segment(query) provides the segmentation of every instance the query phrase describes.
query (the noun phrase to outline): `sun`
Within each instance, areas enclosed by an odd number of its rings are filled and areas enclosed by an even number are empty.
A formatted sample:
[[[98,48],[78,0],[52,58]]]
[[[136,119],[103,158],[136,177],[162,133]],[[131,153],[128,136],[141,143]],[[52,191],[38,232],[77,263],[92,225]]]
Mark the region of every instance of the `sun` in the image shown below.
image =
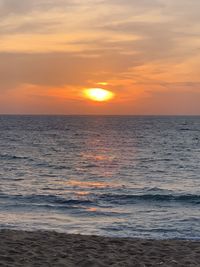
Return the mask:
[[[109,101],[110,100],[114,97],[114,93],[110,91],[104,89],[98,88],[91,88],[89,89],[85,89],[84,92],[85,97],[91,100],[99,102]]]

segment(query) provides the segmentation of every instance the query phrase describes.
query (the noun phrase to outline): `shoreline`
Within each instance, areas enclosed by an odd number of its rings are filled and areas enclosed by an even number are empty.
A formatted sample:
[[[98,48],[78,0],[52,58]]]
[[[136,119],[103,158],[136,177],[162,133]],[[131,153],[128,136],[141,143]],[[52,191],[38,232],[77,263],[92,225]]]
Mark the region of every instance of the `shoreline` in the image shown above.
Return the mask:
[[[85,267],[120,266],[124,267],[128,266],[132,267],[136,266],[140,267],[155,266],[184,266],[196,267],[200,266],[200,240],[185,240],[179,239],[163,240],[141,239],[114,237],[95,236],[60,233],[53,231],[26,231],[3,229],[0,232],[0,266],[14,267],[22,266],[27,267],[38,266],[43,267],[47,266],[58,267],[64,266],[71,267]]]

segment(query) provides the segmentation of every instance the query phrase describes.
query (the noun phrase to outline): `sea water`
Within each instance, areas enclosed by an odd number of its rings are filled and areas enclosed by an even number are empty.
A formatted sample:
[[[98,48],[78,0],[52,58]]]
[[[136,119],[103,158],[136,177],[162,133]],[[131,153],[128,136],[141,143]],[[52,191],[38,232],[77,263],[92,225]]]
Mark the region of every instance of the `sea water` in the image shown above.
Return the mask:
[[[200,117],[136,116],[0,116],[0,228],[31,230],[55,230],[60,232],[114,236],[149,238],[171,238],[200,239]]]

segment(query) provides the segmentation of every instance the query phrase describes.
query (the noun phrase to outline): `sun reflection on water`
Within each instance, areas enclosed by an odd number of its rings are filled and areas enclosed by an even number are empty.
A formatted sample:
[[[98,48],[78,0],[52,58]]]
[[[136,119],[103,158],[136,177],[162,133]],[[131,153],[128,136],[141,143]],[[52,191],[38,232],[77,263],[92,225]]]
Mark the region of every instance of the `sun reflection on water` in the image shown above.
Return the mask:
[[[90,194],[90,192],[84,191],[79,191],[74,193],[77,195],[80,196],[86,196]]]
[[[103,188],[110,187],[109,183],[103,182],[97,182],[83,181],[71,180],[67,182],[69,183],[68,184],[75,187],[84,188]]]

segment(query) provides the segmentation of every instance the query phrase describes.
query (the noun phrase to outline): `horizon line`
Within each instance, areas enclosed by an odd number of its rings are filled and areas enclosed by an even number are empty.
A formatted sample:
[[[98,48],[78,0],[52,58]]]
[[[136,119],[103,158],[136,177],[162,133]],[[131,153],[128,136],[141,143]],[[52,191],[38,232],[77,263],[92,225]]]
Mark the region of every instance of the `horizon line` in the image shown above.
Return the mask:
[[[0,116],[139,116],[137,117],[146,116],[152,117],[154,116],[158,116],[162,117],[171,116],[183,117],[188,116],[200,116],[200,114],[43,114],[21,113],[0,113]]]

